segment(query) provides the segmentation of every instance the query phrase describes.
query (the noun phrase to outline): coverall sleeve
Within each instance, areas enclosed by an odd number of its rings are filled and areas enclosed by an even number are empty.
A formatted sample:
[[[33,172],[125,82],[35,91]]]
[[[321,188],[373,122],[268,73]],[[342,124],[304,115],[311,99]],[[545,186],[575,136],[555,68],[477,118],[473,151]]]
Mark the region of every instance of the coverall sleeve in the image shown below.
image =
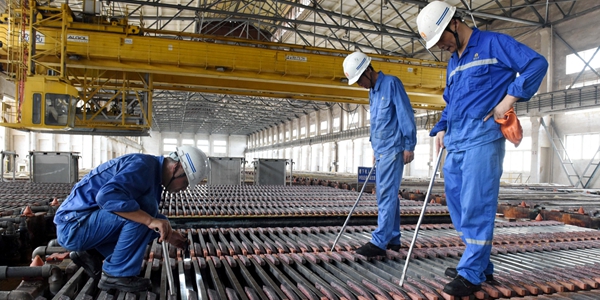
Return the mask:
[[[140,209],[140,206],[136,200],[147,191],[149,182],[149,174],[153,174],[157,171],[138,161],[137,165],[131,164],[124,166],[104,185],[100,189],[96,197],[96,201],[101,208],[111,212],[132,212]]]
[[[450,104],[447,99],[448,99],[447,95],[448,91],[447,85],[446,87],[443,94],[444,101],[446,102],[446,106],[442,111],[440,119],[432,129],[429,134],[432,137],[436,136],[438,132],[443,131],[447,131],[447,113],[448,107]],[[447,78],[446,81],[448,80]]]
[[[416,125],[413,110],[408,96],[402,84],[399,79],[394,81],[394,88],[392,98],[395,101],[396,113],[400,130],[404,139],[404,149],[408,151],[414,151],[417,142],[416,133]]]
[[[429,136],[433,137],[437,135],[438,132],[442,131],[446,131],[447,129],[446,108],[444,108],[441,114],[440,120],[437,122],[431,130],[429,134]]]
[[[547,71],[548,63],[544,57],[527,46],[517,41],[513,38],[505,35],[500,35],[492,41],[497,44],[492,46],[492,49],[495,49],[498,59],[505,65],[519,73],[519,76],[508,86],[507,94],[520,98],[518,102],[528,101],[537,91]]]

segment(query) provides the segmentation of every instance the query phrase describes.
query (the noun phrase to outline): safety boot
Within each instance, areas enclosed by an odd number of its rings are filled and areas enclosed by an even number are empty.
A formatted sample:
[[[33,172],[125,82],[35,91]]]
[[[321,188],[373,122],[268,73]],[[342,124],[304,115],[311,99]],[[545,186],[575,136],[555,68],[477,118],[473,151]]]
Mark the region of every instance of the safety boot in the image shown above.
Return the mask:
[[[141,277],[134,276],[124,277],[118,277],[112,276],[104,272],[102,272],[101,278],[99,282],[98,287],[102,290],[108,290],[115,289],[120,291],[129,292],[135,292],[144,291],[152,288],[152,285],[150,279]]]
[[[459,274],[456,278],[444,286],[443,291],[449,295],[462,297],[471,295],[477,291],[481,290],[481,284],[474,284],[469,281],[460,275]]]
[[[449,277],[451,278],[455,278],[458,276],[458,272],[456,268],[447,268],[444,274]],[[488,283],[494,283],[496,282],[494,278],[493,274],[485,274],[487,284]]]
[[[97,281],[100,279],[102,271],[102,257],[98,255],[94,255],[92,250],[91,252],[85,251],[74,251],[69,254],[72,261],[77,265],[83,268],[88,275],[90,277]]]
[[[386,250],[380,248],[370,242],[367,243],[356,250],[356,253],[364,256],[368,258],[379,256],[385,256],[386,254]]]
[[[400,251],[401,247],[401,245],[399,244],[387,244],[387,247],[385,247],[389,250],[396,251],[396,252]]]

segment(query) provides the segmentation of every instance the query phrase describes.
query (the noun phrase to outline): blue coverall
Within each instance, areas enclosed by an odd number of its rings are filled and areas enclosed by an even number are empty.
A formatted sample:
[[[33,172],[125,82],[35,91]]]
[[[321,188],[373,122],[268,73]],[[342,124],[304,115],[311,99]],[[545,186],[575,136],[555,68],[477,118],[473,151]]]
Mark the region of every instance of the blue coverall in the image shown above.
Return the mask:
[[[434,136],[440,131],[445,130],[444,144],[448,152],[444,167],[445,189],[448,208],[455,228],[465,244],[466,248],[457,267],[458,273],[473,284],[479,284],[485,280],[485,274],[492,274],[494,269],[490,259],[496,210],[505,149],[505,140],[498,125],[492,117],[484,123],[483,118],[508,94],[520,98],[520,101],[527,101],[536,93],[549,65],[544,57],[507,35],[474,29],[465,49],[460,58],[456,52],[452,55],[447,68],[446,88],[444,92],[444,98],[447,104],[438,123],[433,128],[429,135]]]
[[[414,151],[416,143],[416,128],[413,111],[408,97],[401,82],[397,77],[385,75],[383,72],[379,72],[375,85],[369,91],[370,107],[370,140],[376,159],[376,191],[378,210],[378,227],[372,234],[371,243],[382,249],[386,249],[387,244],[400,245],[400,214],[398,194],[403,172],[404,163],[403,150]]]
[[[160,235],[143,224],[132,221],[119,216],[112,212],[132,212],[140,209],[148,213],[151,217],[166,219],[164,215],[159,214],[158,205],[161,199],[162,185],[162,168],[164,157],[141,154],[129,154],[111,160],[102,164],[81,179],[74,187],[70,194],[58,209],[54,219],[57,229],[58,244],[71,251],[81,251],[95,248],[104,256],[103,271],[112,276],[121,277],[136,276],[140,273],[146,247],[152,239],[156,238]]]

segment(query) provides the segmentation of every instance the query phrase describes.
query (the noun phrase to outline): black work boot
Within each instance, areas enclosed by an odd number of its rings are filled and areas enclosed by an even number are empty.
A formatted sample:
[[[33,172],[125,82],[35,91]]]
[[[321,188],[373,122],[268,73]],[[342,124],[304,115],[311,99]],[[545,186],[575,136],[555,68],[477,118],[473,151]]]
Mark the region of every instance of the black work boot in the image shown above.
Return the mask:
[[[458,272],[456,268],[447,268],[444,274],[449,277],[452,278],[456,278],[457,275],[458,277]],[[493,274],[487,274],[485,275],[486,279],[486,282],[489,283],[493,283],[495,282]]]
[[[372,257],[381,256],[385,256],[386,254],[386,250],[380,248],[370,242],[367,243],[356,250],[356,253],[364,256],[368,258]]]
[[[401,245],[399,244],[387,244],[387,247],[385,247],[389,250],[396,251],[396,252],[400,251],[401,247]]]
[[[456,275],[458,276],[453,280],[444,286],[443,291],[444,292],[450,295],[462,297],[471,295],[478,291],[482,289],[480,284],[476,285],[472,283],[460,275]]]
[[[152,288],[150,279],[146,278],[133,276],[127,277],[115,277],[108,274],[103,271],[98,286],[101,290],[106,290],[115,289],[120,291],[129,292],[135,292],[144,291]]]
[[[90,277],[97,281],[100,279],[102,271],[102,257],[98,255],[94,255],[93,252],[83,251],[74,251],[69,254],[72,261],[78,266],[83,268],[88,275]]]

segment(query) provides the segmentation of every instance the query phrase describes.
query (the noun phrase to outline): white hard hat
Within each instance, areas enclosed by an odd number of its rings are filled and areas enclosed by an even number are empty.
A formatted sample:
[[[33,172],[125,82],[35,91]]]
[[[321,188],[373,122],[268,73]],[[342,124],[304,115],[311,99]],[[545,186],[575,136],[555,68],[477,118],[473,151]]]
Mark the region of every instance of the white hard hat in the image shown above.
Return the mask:
[[[426,42],[426,48],[428,49],[436,45],[448,24],[453,17],[456,10],[455,7],[443,1],[433,1],[423,8],[417,17],[417,21],[418,30],[421,36]]]
[[[207,175],[209,170],[209,164],[208,159],[204,152],[199,149],[195,147],[189,146],[181,146],[176,148],[176,153],[188,179],[190,189],[194,188],[194,186],[204,179]]]
[[[356,83],[362,74],[367,68],[371,62],[371,58],[361,52],[357,51],[347,56],[344,61],[343,64],[344,73],[348,80],[349,85]]]

